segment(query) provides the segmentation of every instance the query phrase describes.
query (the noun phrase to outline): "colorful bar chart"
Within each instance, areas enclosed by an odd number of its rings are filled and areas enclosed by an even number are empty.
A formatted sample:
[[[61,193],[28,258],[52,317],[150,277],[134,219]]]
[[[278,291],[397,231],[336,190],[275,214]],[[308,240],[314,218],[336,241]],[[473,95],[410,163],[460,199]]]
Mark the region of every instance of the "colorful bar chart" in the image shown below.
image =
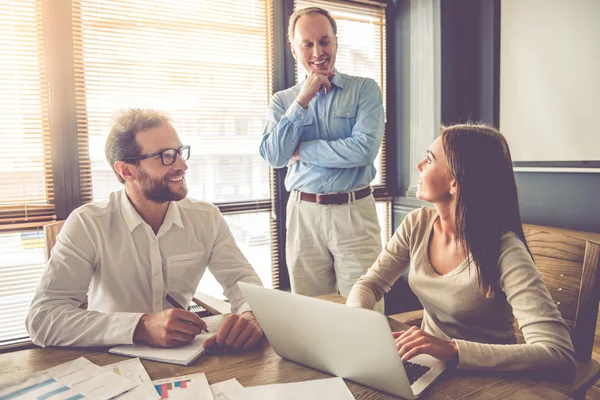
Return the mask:
[[[181,380],[157,385],[154,385],[162,400],[163,399],[169,398],[169,393],[175,390],[179,390],[188,388],[188,382],[190,382],[190,378],[185,380]]]
[[[193,374],[153,381],[154,387],[161,399],[178,400],[214,400],[208,382],[204,373]]]

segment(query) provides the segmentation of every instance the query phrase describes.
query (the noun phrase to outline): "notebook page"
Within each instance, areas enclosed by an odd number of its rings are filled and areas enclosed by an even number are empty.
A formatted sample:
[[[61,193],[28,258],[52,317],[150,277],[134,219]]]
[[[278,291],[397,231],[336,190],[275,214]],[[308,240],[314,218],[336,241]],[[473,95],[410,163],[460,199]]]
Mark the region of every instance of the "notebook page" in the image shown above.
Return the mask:
[[[207,334],[196,335],[194,340],[187,344],[179,347],[171,348],[159,348],[146,345],[125,345],[113,347],[109,351],[110,353],[142,358],[151,360],[184,365],[190,365],[199,355],[205,351],[202,345],[204,341],[213,335]]]

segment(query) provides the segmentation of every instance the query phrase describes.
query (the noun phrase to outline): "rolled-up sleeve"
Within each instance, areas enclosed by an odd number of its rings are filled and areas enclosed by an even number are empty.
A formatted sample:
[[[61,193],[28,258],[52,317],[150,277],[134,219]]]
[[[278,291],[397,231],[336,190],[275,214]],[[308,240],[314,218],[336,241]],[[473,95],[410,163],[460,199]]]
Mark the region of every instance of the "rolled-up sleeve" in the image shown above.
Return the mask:
[[[275,94],[270,102],[267,113],[267,124],[265,128],[259,150],[261,157],[267,161],[270,165],[276,168],[284,167],[288,162],[294,153],[300,139],[302,127],[313,123],[313,118],[312,113],[309,109],[305,109],[294,100],[286,111],[284,107],[280,94]]]

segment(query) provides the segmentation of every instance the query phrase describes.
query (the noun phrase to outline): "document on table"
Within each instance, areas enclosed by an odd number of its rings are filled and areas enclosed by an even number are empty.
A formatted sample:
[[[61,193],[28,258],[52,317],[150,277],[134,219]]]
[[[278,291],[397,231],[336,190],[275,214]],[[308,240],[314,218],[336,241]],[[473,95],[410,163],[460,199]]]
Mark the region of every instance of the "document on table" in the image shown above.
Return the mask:
[[[14,384],[0,391],[0,399],[27,399],[38,398],[48,400],[56,400],[65,399],[74,400],[87,397],[102,400],[106,400],[119,395],[137,386],[138,384],[126,378],[115,375],[113,371],[104,370],[81,356],[80,358],[48,369]]]
[[[215,400],[237,400],[236,394],[239,390],[244,389],[242,385],[234,378],[229,380],[210,385],[210,389],[212,393]]]
[[[342,378],[329,378],[323,379],[292,383],[278,384],[250,387],[246,387],[236,393],[236,400],[276,400],[280,399],[293,400],[302,400],[306,399],[317,400],[348,400],[355,399]]]
[[[125,393],[122,394],[117,397],[120,400],[135,400],[140,399],[155,400],[159,400],[161,397],[156,390],[148,374],[139,358],[136,358],[128,360],[104,366],[103,369],[111,371],[116,374],[128,379],[138,384],[138,386]]]
[[[50,400],[75,399],[83,398],[83,396],[61,383],[57,381],[45,372],[41,372],[28,377],[14,383],[10,386],[0,390],[0,399],[5,400],[46,399]]]
[[[184,400],[188,399],[193,400],[213,400],[214,398],[211,392],[208,382],[204,373],[198,373],[196,374],[181,376],[173,378],[169,378],[153,381],[156,390],[162,399],[177,400]]]
[[[49,375],[57,381],[67,386],[76,392],[86,397],[97,399],[109,399],[117,396],[137,386],[138,384],[124,377],[116,375],[111,371],[105,370],[82,357],[77,359],[51,368],[45,371]]]

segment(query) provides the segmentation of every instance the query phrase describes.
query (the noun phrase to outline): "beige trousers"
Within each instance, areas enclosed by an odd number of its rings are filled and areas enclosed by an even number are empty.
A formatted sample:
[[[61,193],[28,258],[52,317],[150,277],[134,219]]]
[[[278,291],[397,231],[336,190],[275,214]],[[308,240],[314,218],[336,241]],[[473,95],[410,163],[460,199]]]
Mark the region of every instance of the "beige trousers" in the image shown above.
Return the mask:
[[[380,229],[376,211],[375,201],[372,195],[341,205],[323,205],[299,200],[299,192],[292,190],[287,206],[287,215],[286,260],[289,273],[292,292],[304,295],[313,296],[339,292],[343,296],[347,297],[353,285],[374,263],[382,249]],[[376,310],[383,312],[383,299],[375,306]]]

